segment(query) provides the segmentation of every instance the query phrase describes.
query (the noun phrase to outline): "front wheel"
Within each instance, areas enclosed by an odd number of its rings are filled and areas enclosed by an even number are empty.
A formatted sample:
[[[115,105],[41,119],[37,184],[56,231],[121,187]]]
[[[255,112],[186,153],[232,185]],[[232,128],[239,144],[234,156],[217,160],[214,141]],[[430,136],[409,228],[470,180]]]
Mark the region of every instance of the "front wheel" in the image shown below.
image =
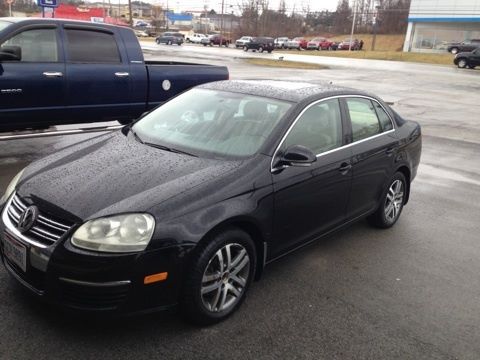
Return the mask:
[[[407,186],[405,177],[401,172],[397,172],[390,181],[386,191],[383,195],[380,201],[380,204],[376,212],[369,216],[368,220],[371,225],[381,228],[388,228],[394,225],[397,221],[401,214],[406,197]]]
[[[160,44],[160,40],[158,39],[156,39],[156,43],[159,45]]]
[[[244,46],[243,49],[245,52],[248,52],[248,47],[246,46]]]
[[[467,61],[464,59],[459,59],[457,66],[460,68],[465,68],[467,65]]]
[[[264,49],[261,45],[258,50],[261,54],[262,53],[264,52]]]
[[[250,236],[245,232],[236,228],[230,228],[211,237],[199,245],[192,260],[192,266],[186,277],[181,302],[182,313],[188,321],[202,325],[210,325],[224,320],[239,308],[244,299],[249,286],[254,276],[256,260],[255,246]]]
[[[452,48],[450,52],[455,55],[456,54],[459,52],[459,49],[455,47],[453,48]]]

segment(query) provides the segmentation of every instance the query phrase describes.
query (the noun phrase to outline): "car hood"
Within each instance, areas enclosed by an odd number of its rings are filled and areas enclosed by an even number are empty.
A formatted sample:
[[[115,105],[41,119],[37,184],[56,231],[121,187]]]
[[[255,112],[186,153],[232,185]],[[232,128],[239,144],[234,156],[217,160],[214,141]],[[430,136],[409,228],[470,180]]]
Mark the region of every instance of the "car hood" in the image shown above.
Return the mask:
[[[27,167],[17,189],[18,194],[23,198],[27,198],[42,208],[58,209],[66,212],[73,217],[83,220],[111,214],[127,212],[143,212],[178,195],[190,190],[205,182],[211,182],[225,173],[234,171],[239,165],[240,161],[225,161],[201,158],[166,151],[141,144],[131,136],[125,136],[121,131],[100,136],[69,147],[36,162]]]

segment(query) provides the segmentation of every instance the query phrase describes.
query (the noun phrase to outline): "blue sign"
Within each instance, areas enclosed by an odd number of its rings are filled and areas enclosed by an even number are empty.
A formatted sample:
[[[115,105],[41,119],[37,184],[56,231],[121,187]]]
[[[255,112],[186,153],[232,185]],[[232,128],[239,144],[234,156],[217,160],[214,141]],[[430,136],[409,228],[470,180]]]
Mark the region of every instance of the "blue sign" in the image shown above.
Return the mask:
[[[37,2],[38,6],[51,8],[55,8],[58,7],[58,0],[37,0]]]

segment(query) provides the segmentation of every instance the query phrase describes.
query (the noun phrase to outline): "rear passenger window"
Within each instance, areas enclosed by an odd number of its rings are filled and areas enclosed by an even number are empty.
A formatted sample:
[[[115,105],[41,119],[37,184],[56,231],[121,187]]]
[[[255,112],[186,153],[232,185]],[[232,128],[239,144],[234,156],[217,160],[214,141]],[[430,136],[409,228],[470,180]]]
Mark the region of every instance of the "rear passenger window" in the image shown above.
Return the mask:
[[[393,126],[391,120],[385,111],[380,104],[374,101],[373,103],[379,120],[383,131],[387,131],[393,129]]]
[[[382,132],[373,104],[370,100],[362,98],[349,98],[346,100],[351,121],[352,129],[353,141],[361,140],[373,136]]]
[[[66,29],[67,39],[67,57],[70,62],[97,63],[117,63],[121,62],[120,56],[116,41],[113,35],[97,31]]]
[[[339,102],[338,99],[323,101],[310,107],[304,112],[291,129],[282,146],[282,151],[293,145],[301,145],[306,147],[314,153],[318,155],[322,153],[342,146],[342,126]]]

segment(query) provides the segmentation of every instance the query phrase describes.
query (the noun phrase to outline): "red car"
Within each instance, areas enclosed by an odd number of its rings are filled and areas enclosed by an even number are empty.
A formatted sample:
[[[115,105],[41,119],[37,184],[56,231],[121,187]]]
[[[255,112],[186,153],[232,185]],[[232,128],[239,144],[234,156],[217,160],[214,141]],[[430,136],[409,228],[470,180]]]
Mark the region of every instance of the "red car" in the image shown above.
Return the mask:
[[[209,45],[211,46],[215,45],[228,47],[230,43],[230,40],[221,35],[217,34],[213,34],[215,35],[211,35],[207,38],[202,38],[201,43],[205,46]]]
[[[325,38],[315,38],[308,42],[307,47],[308,50],[331,50],[334,43],[331,41]]]
[[[291,40],[286,43],[286,47],[289,49],[299,49],[297,50],[303,49],[307,49],[308,41],[305,39],[301,37],[297,37]]]
[[[341,42],[338,46],[338,50],[349,50],[350,48],[350,39],[348,38]],[[356,39],[355,39],[352,41],[351,50],[359,50],[360,48],[360,44],[358,40]]]

